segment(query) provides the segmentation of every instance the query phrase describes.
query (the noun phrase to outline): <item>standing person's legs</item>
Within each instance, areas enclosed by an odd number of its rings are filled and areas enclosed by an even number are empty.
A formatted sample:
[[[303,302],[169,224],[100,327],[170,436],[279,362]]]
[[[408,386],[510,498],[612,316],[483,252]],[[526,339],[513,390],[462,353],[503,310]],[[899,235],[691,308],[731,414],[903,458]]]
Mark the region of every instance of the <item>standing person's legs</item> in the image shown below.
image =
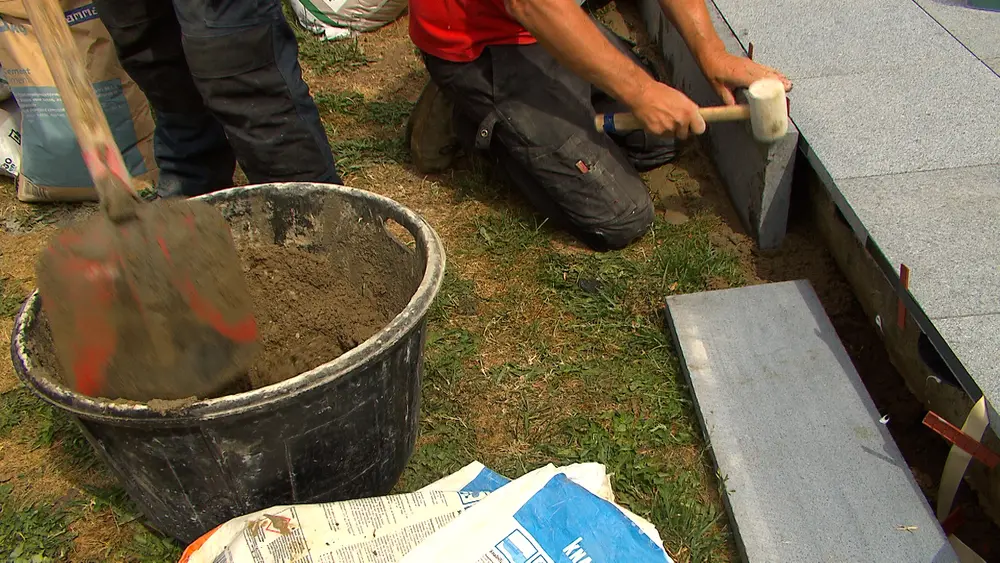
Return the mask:
[[[556,61],[538,44],[525,46],[490,46],[477,61],[470,63],[451,63],[425,55],[425,62],[432,78],[456,106],[456,132],[475,131],[474,146],[482,150],[489,150],[532,204],[587,245],[597,250],[622,249],[647,231],[654,217],[649,192],[621,148],[608,136],[593,129],[592,86]]]
[[[308,87],[302,78],[296,39],[282,11],[280,0],[172,0],[181,28],[184,53],[196,86],[207,106],[222,124],[242,168],[252,183],[295,181],[341,183],[327,137]]]
[[[169,0],[94,0],[102,21],[112,37],[122,67],[145,94],[155,115],[154,154],[160,170],[160,180],[156,190],[161,197],[194,196],[231,186],[235,163],[235,157],[221,125],[208,111],[193,81],[181,44],[181,30]]]

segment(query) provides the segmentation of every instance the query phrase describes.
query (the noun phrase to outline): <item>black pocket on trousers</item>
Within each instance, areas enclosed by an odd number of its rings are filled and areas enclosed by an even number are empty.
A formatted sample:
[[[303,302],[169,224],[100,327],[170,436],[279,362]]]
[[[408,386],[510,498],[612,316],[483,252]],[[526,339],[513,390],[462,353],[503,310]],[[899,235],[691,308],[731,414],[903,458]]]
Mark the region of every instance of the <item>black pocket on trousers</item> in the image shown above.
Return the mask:
[[[221,36],[213,36],[209,37],[184,35],[182,39],[187,59],[192,75],[201,79],[212,79],[232,77],[252,71],[274,63],[275,56],[272,38],[272,26],[268,24],[258,26]]]
[[[278,0],[195,0],[206,2],[204,19],[206,27],[213,28],[225,28],[244,27],[262,22],[269,4]]]
[[[598,226],[610,223],[641,206],[641,200],[649,198],[647,189],[637,175],[629,174],[606,149],[593,143],[582,133],[572,134],[562,145],[555,148],[533,147],[513,147],[509,149],[512,155],[527,167],[550,198],[565,214],[569,219],[581,226]]]

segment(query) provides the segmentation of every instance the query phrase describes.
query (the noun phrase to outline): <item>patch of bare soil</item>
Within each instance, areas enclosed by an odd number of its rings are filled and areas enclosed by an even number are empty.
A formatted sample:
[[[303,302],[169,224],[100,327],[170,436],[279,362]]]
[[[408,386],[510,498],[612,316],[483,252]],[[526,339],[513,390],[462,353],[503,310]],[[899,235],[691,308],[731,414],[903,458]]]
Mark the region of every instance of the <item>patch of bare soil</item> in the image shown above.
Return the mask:
[[[358,38],[358,45],[364,54],[372,62],[349,72],[331,72],[317,73],[308,68],[304,68],[304,76],[313,91],[332,90],[344,90],[360,92],[370,99],[382,100],[393,97],[415,100],[426,81],[426,73],[421,60],[408,35],[408,14],[404,14],[396,22],[369,33],[361,34]]]

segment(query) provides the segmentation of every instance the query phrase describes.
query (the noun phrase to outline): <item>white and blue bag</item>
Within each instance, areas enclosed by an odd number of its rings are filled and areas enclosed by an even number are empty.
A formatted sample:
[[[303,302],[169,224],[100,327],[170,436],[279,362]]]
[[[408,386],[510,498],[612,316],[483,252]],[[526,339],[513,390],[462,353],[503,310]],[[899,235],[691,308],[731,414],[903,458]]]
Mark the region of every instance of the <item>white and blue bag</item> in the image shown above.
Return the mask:
[[[338,40],[348,37],[354,32],[367,32],[372,31],[396,20],[406,9],[408,5],[407,0],[289,0],[294,12],[301,25],[312,32],[323,36],[323,40]]]

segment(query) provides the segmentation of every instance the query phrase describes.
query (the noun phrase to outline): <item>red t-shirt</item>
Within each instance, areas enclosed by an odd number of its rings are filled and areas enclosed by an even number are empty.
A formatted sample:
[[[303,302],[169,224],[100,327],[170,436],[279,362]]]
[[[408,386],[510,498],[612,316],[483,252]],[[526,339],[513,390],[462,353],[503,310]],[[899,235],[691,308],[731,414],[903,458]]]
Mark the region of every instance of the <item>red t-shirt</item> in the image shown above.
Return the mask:
[[[503,0],[409,0],[409,32],[411,40],[421,50],[436,57],[453,62],[470,62],[479,57],[486,46],[501,44],[531,44],[536,42],[530,33],[507,12]]]

